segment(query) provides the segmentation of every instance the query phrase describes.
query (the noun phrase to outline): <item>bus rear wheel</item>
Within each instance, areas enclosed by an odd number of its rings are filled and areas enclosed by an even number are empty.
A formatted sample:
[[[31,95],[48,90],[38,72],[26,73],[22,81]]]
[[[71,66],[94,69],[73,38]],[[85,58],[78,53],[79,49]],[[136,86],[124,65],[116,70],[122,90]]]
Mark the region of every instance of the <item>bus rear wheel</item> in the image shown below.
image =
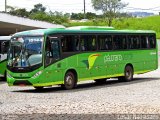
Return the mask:
[[[65,74],[64,83],[64,87],[67,91],[68,90],[75,88],[77,84],[77,81],[75,75],[71,72],[70,71]]]
[[[123,81],[128,82],[133,80],[133,76],[134,70],[133,72],[133,67],[129,65],[128,64],[125,68],[124,72],[124,76],[119,77],[118,79],[119,81]]]

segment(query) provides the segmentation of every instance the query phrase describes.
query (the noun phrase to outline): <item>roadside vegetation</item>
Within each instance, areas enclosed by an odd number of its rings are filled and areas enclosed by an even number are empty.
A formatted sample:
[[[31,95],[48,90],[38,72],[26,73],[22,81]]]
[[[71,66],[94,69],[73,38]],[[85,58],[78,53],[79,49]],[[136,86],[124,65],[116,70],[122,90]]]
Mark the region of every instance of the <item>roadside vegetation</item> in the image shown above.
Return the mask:
[[[41,4],[37,4],[33,6],[35,7],[29,11],[28,11],[24,8],[15,8],[11,6],[8,6],[8,13],[16,16],[29,18],[34,20],[38,20],[45,21],[50,23],[59,24],[63,25],[67,27],[74,26],[112,26],[116,29],[123,29],[142,30],[154,30],[157,34],[157,38],[159,38],[160,39],[160,16],[154,16],[138,18],[134,17],[131,16],[126,13],[121,13],[115,12],[117,13],[112,12],[113,15],[114,13],[114,17],[107,13],[107,11],[103,11],[103,13],[102,15],[98,15],[94,13],[88,12],[86,13],[85,17],[85,21],[82,21],[83,17],[84,19],[84,14],[82,13],[73,13],[71,14],[67,13],[63,14],[62,12],[57,12],[59,11],[51,12],[53,11],[46,12],[46,8]],[[120,8],[124,8],[122,7],[127,5],[125,4],[121,4]],[[107,14],[108,16],[108,17],[112,17],[109,19],[107,17]],[[96,0],[92,0],[93,3]],[[96,2],[95,7],[97,7],[96,4],[97,4]],[[102,0],[98,0],[100,1]]]
[[[156,37],[160,39],[160,21],[159,23],[160,19],[160,16],[149,16],[151,17],[135,18],[131,17],[115,19],[113,21],[112,26],[117,29],[123,29],[140,30],[154,30],[158,36]],[[90,20],[87,22],[70,22],[69,21],[68,26],[106,26],[106,24],[105,20],[101,19],[93,19],[95,20]]]

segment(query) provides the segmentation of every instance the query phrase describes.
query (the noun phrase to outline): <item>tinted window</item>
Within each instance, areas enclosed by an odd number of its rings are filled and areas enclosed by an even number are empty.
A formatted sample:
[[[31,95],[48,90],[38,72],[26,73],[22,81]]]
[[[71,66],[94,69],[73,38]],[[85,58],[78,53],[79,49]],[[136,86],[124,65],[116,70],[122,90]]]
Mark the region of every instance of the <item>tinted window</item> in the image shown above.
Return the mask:
[[[79,36],[69,35],[65,35],[67,36],[64,36],[61,38],[62,52],[72,52],[79,51],[79,42],[80,44]]]
[[[80,46],[82,51],[95,51],[97,49],[96,44],[96,36],[90,35],[83,35],[80,37],[81,41],[81,45]]]
[[[140,40],[139,36],[128,36],[128,48],[131,49],[140,49]]]
[[[149,41],[147,36],[141,36],[141,48],[149,48]]]
[[[149,41],[150,48],[155,48],[156,46],[156,41],[155,36],[150,36],[148,37]]]
[[[102,50],[112,50],[112,37],[110,36],[100,35],[102,36],[98,36],[99,45],[99,49]]]
[[[113,35],[113,48],[117,50],[123,49],[127,49],[127,43],[126,36],[115,35],[114,37]]]

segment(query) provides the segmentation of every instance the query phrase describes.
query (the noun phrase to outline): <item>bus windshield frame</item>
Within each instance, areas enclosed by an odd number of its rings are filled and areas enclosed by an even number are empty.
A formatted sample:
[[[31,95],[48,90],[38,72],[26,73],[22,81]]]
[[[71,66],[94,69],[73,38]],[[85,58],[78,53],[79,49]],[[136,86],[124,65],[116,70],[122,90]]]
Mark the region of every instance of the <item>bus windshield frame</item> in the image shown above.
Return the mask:
[[[8,54],[8,61],[7,65],[10,70],[15,69],[13,70],[18,69],[23,71],[24,70],[25,72],[29,70],[34,70],[42,66],[43,60],[43,54],[42,56],[43,49],[43,45],[44,37],[42,36],[17,36],[19,37],[15,37],[11,38],[10,46]]]

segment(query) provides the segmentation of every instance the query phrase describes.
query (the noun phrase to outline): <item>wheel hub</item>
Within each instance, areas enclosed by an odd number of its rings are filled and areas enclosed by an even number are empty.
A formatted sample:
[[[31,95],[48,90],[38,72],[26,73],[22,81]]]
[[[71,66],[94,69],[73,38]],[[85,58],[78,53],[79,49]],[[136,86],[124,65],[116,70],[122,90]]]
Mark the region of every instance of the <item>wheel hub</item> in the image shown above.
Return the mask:
[[[67,85],[71,85],[73,80],[72,81],[72,77],[71,76],[67,76],[66,81]]]
[[[130,71],[126,71],[126,76],[130,79],[131,76],[131,72]]]

